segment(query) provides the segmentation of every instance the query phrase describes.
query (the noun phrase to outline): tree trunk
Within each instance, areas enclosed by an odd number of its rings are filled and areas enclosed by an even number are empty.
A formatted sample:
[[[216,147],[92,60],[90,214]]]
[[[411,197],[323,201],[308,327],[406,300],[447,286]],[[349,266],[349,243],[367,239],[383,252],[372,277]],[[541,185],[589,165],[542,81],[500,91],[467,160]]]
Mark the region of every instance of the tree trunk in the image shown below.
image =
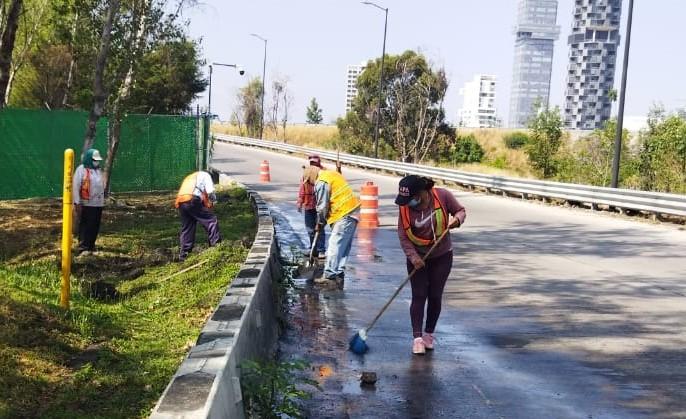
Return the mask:
[[[288,111],[290,98],[288,96],[288,92],[284,88],[283,102],[284,100],[283,107],[283,116],[282,120],[283,136],[283,141],[285,144],[286,140],[286,133],[288,117]]]
[[[33,23],[30,29],[24,29],[25,33],[26,33],[23,46],[14,56],[10,71],[9,80],[5,92],[5,103],[9,103],[10,96],[13,84],[17,74],[23,66],[31,50],[34,38],[39,29],[39,26],[43,23],[46,10],[48,7],[48,1],[44,1],[43,3],[39,4],[32,10],[24,8],[24,16],[30,15],[33,20]],[[26,26],[26,19],[24,19],[24,26]]]
[[[113,165],[120,142],[121,126],[124,115],[124,106],[131,93],[131,89],[135,80],[135,71],[138,59],[142,52],[145,41],[145,35],[147,31],[147,22],[148,0],[143,0],[140,5],[141,9],[137,23],[136,33],[131,42],[131,53],[127,72],[119,90],[113,106],[111,118],[109,123],[108,150],[103,176],[103,180],[106,193],[109,193],[110,181],[110,177]]]
[[[23,4],[23,0],[12,0],[8,9],[5,27],[2,30],[0,41],[0,109],[4,108],[6,104],[6,93],[10,80],[10,76],[12,65],[12,56],[18,27],[18,23]]]
[[[79,18],[79,9],[76,7],[75,12],[74,21],[71,29],[70,50],[71,57],[70,62],[65,91],[62,101],[62,107],[68,107],[69,94],[72,86],[75,63],[75,58],[73,44],[74,46],[76,35],[77,25]]]
[[[93,145],[95,139],[97,122],[103,114],[105,103],[107,96],[103,80],[111,42],[112,29],[116,15],[119,12],[120,0],[110,0],[106,18],[102,31],[99,50],[95,65],[94,90],[93,106],[89,115],[83,146],[82,154]]]

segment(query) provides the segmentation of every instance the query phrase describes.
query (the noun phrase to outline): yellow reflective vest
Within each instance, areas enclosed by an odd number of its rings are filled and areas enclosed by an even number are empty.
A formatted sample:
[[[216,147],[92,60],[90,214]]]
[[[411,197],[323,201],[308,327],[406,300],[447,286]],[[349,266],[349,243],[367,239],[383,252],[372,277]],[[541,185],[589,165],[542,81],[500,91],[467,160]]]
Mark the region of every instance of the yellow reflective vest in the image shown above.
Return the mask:
[[[327,224],[332,224],[354,211],[360,207],[360,200],[354,194],[352,189],[343,176],[338,172],[331,170],[320,170],[317,180],[328,184],[330,188],[330,207],[327,219]]]
[[[179,208],[180,204],[186,202],[191,201],[194,195],[192,194],[197,187],[197,178],[199,172],[195,172],[187,176],[183,181],[177,195],[175,202],[175,207]],[[209,197],[205,191],[201,191],[201,197],[203,205],[208,208],[212,208],[212,203],[209,199]]]

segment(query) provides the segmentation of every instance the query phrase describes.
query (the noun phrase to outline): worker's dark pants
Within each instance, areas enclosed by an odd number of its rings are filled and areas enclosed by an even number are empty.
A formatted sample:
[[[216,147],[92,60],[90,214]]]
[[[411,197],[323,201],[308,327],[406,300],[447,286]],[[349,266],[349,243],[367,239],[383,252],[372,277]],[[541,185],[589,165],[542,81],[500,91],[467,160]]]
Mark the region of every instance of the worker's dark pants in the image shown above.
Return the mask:
[[[316,232],[315,231],[317,219],[317,213],[316,209],[305,209],[304,212],[304,220],[306,228],[310,241],[310,249],[311,249]],[[315,250],[315,254],[325,254],[326,252],[325,238],[326,234],[323,227],[319,233]]]
[[[79,222],[78,237],[79,235],[79,251],[95,251],[95,242],[100,229],[101,218],[103,207],[98,207],[82,206]]]
[[[208,237],[209,246],[215,246],[221,239],[216,215],[203,206],[201,199],[195,196],[191,201],[180,204],[179,209],[181,220],[180,247],[180,260],[184,260],[194,247],[196,231],[196,226],[198,222],[202,225],[206,232]]]
[[[441,310],[441,303],[444,287],[452,267],[453,257],[453,252],[450,251],[442,255],[436,257],[427,259],[423,268],[417,271],[411,279],[412,297],[410,308],[410,313],[413,332],[413,337],[421,337],[425,306],[427,302],[425,332],[430,333],[434,332]],[[407,263],[408,274],[415,268],[408,258]]]

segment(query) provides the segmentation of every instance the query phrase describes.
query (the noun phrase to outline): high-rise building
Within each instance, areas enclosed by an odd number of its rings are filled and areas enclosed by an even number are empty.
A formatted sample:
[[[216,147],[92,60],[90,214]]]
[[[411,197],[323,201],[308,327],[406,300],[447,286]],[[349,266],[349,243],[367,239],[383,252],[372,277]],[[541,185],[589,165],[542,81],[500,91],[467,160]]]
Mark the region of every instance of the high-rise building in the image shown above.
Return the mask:
[[[474,128],[490,128],[500,126],[500,121],[497,116],[495,105],[496,91],[496,76],[477,74],[472,81],[467,82],[459,92],[463,97],[463,106],[459,112],[459,126]]]
[[[564,111],[565,125],[571,129],[590,130],[600,128],[611,117],[612,101],[609,93],[613,89],[618,47],[620,42],[620,21],[622,0],[575,0],[572,32],[568,39],[570,50]]]
[[[346,113],[352,109],[352,105],[354,100],[357,95],[357,79],[364,70],[366,66],[366,61],[358,65],[347,65],[346,84]]]
[[[559,38],[560,28],[556,24],[558,0],[519,0],[517,20],[514,31],[515,35],[515,48],[512,84],[510,98],[509,127],[519,128],[525,127],[537,101],[544,105],[548,104],[549,99],[554,47],[555,41]]]

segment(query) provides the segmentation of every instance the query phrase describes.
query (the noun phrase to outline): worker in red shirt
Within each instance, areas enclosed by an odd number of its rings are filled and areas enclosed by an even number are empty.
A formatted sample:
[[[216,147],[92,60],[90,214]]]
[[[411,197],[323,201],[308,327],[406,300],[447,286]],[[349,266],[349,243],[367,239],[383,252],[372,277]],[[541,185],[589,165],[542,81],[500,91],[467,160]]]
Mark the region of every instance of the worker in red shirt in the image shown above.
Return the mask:
[[[310,241],[310,248],[312,248],[315,235],[315,231],[317,222],[317,216],[315,190],[315,184],[321,167],[321,158],[317,155],[312,155],[308,157],[308,166],[304,167],[303,173],[300,184],[297,202],[297,206],[298,212],[304,213],[304,221]],[[315,257],[326,257],[325,234],[324,228],[320,229],[314,253]]]

